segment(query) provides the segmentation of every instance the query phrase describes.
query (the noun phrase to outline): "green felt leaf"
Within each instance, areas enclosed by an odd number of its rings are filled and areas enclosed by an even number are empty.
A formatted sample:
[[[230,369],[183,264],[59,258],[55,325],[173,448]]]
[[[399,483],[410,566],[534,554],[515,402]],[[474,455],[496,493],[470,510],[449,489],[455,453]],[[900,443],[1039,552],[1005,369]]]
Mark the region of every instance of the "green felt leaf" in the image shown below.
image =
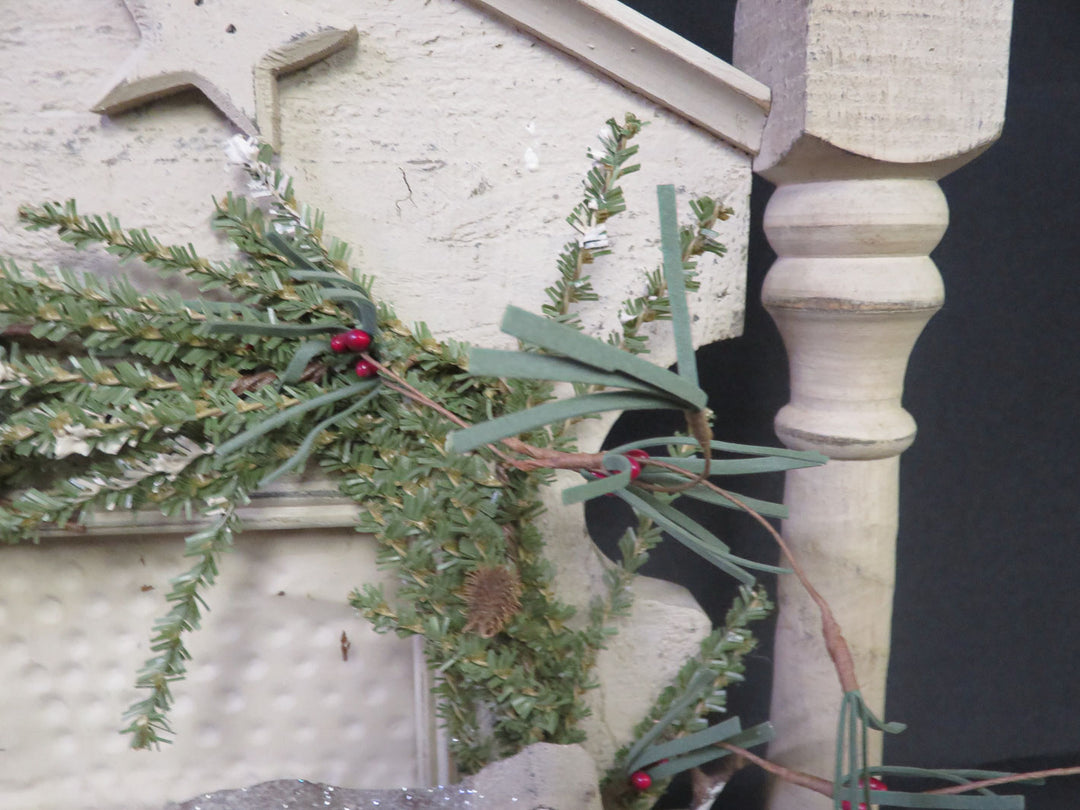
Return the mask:
[[[600,412],[615,410],[637,410],[670,407],[660,396],[638,392],[602,392],[568,399],[549,402],[526,410],[513,413],[448,434],[446,448],[455,452],[466,452],[511,436],[515,436],[548,424]]]
[[[869,791],[872,803],[887,806],[966,810],[1010,810],[1024,807],[1023,797],[1015,795],[998,795],[985,788],[979,788],[978,793],[964,794],[945,794],[908,793],[897,791]],[[1014,775],[1008,772],[973,769],[933,769],[899,766],[876,766],[871,770],[874,775],[886,777],[895,776],[937,779],[958,784],[966,784],[976,780],[991,779]],[[841,793],[847,794],[851,790],[845,786],[852,782],[850,775],[844,779],[845,787],[837,791],[838,798],[842,799]],[[1024,780],[1023,784],[1043,784],[1045,779]],[[861,802],[863,794],[861,788],[855,788],[855,795]]]
[[[341,287],[356,291],[366,295],[366,290],[362,285],[345,277],[340,274],[321,270],[310,270],[290,269],[289,276],[298,281],[309,281],[318,282],[329,288]]]
[[[282,385],[298,381],[313,358],[331,351],[329,341],[319,340],[309,340],[301,344],[297,349],[280,378]]]
[[[877,717],[867,705],[858,692],[852,693],[858,697],[858,704],[868,727],[882,732],[895,734],[903,732],[906,728],[906,724],[899,722],[886,722]]]
[[[673,537],[714,565],[734,577],[747,586],[753,585],[756,581],[755,577],[740,567],[734,560],[725,544],[697,523],[668,504],[664,504],[639,490],[622,490],[617,494],[636,510],[649,517]]]
[[[340,330],[341,326],[332,323],[318,324],[273,324],[262,322],[224,321],[207,321],[203,327],[212,333],[241,334],[260,336],[289,337],[300,337],[310,335],[331,333]]]
[[[376,379],[354,383],[338,390],[328,392],[296,405],[271,416],[249,429],[218,446],[215,453],[218,457],[225,457],[255,439],[281,426],[303,414],[334,402],[369,391],[379,383]]]
[[[699,410],[705,407],[707,396],[704,391],[673,373],[636,356],[581,333],[575,329],[510,305],[505,312],[501,327],[503,332],[529,343],[606,371],[620,371],[665,392],[671,400],[666,407]]]
[[[308,434],[290,459],[262,479],[259,484],[260,489],[302,465],[308,457],[318,436],[330,427],[366,406],[377,394],[378,390],[372,390],[357,402],[343,411],[332,415],[316,424]]]
[[[356,324],[374,337],[377,333],[377,311],[375,305],[361,292],[349,289],[329,288],[322,293],[325,300],[343,303],[355,320]]]
[[[850,690],[843,694],[839,712],[834,760],[833,782],[837,786],[833,798],[834,810],[840,810],[842,801],[853,803],[865,800],[869,787],[857,785],[857,779],[863,779],[870,771],[866,764],[868,760],[868,729],[872,728],[889,733],[899,733],[906,727],[901,723],[886,723],[877,718],[866,704],[859,690]],[[925,794],[906,794],[890,791],[887,798],[879,803],[900,806],[938,808],[977,808],[985,805],[947,802],[943,804],[924,803]],[[991,794],[980,797],[934,797],[930,798],[976,798],[996,800],[1000,797]],[[911,800],[914,804],[902,803]],[[988,807],[998,807],[992,804]]]
[[[812,465],[819,465],[827,463],[828,457],[815,451],[802,451],[779,447],[747,445],[713,440],[710,444],[710,449],[746,455],[771,456],[805,460]],[[646,448],[656,446],[674,445],[679,446],[695,445],[699,444],[694,438],[683,435],[675,436],[656,437],[627,443],[611,449],[615,452],[624,452],[630,449]]]
[[[734,459],[722,459],[712,458],[708,468],[711,475],[745,475],[776,472],[815,466],[818,462],[805,459],[776,456],[762,456],[756,458]],[[698,458],[652,456],[652,458],[680,468],[694,474],[701,474],[706,468],[705,459]]]
[[[706,690],[711,689],[717,677],[716,671],[706,668],[697,673],[686,686],[683,692],[659,720],[633,744],[627,754],[626,774],[630,774],[653,761],[645,759],[647,750],[652,744],[674,720],[681,716],[689,706],[699,700]]]
[[[304,268],[310,270],[318,270],[318,268],[294,249],[291,244],[275,231],[269,231],[266,235],[266,239],[271,245],[297,268]]]
[[[631,483],[631,462],[626,456],[608,453],[603,458],[603,463],[606,470],[611,471],[606,477],[593,480],[587,484],[565,489],[562,494],[563,503],[567,505],[584,501],[601,495],[612,494],[618,490],[623,489]]]
[[[731,751],[708,744],[696,746],[692,749],[687,749],[687,753],[678,756],[672,755],[661,756],[661,759],[668,758],[667,762],[648,768],[649,775],[655,779],[664,779],[711,761],[730,755]],[[751,748],[769,741],[775,736],[775,731],[771,723],[763,723],[731,736],[718,738],[741,748]],[[672,742],[680,742],[691,739],[698,735],[693,735]],[[656,746],[655,751],[663,746]]]
[[[768,573],[780,575],[792,574],[793,570],[789,568],[760,562],[743,558],[737,555],[731,554],[726,556],[729,561],[741,567]]]
[[[680,497],[688,497],[698,501],[743,512],[742,507],[723,495],[700,484],[678,493]],[[783,505],[732,492],[731,494],[752,510],[763,516],[784,519],[788,517],[788,509]],[[672,473],[642,473],[639,480],[664,486],[672,486],[685,483],[687,479]]]
[[[1013,772],[978,769],[933,769],[904,766],[875,766],[873,769],[874,775],[881,774],[888,776],[915,777],[938,779],[959,784],[990,779],[1013,776]],[[1041,785],[1046,783],[1046,778],[1033,778],[1020,781],[1014,784]]]
[[[742,731],[740,717],[732,717],[708,727],[701,731],[652,746],[642,752],[641,761],[645,765],[658,763],[662,760],[681,756],[698,750],[707,746],[711,747],[717,742],[727,740]],[[651,768],[650,775],[654,774]]]
[[[662,393],[655,386],[649,385],[623,373],[605,371],[566,357],[523,352],[472,348],[469,352],[469,373],[479,376],[498,377],[510,379],[538,379],[625,388],[655,393]]]
[[[869,791],[871,805],[929,809],[938,810],[1023,810],[1025,806],[1024,797],[1019,795],[961,795],[957,794],[949,795],[918,793],[910,793],[895,791]],[[861,794],[855,801],[862,801]]]
[[[685,272],[683,264],[681,241],[677,219],[675,190],[673,185],[662,185],[657,188],[659,210],[664,277],[667,285],[671,311],[671,318],[675,340],[678,375],[692,385],[698,388],[698,377],[690,326],[690,320],[685,283]]]

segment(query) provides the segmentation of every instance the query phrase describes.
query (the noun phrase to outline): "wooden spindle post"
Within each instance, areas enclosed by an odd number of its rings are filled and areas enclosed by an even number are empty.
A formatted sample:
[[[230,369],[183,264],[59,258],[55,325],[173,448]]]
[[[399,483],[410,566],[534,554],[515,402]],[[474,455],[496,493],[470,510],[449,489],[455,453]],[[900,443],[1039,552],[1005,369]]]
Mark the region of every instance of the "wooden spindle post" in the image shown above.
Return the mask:
[[[765,231],[778,256],[765,281],[762,299],[781,331],[789,356],[792,398],[775,419],[778,436],[791,447],[823,451],[833,460],[825,467],[788,473],[785,499],[792,513],[783,531],[811,578],[833,608],[851,645],[863,695],[873,710],[883,713],[895,566],[899,456],[915,438],[915,421],[900,405],[909,352],[925,324],[943,303],[943,282],[929,255],[945,231],[949,212],[937,180],[985,150],[997,137],[1003,123],[1012,0],[740,0],[736,16],[735,65],[771,87],[774,101],[754,170],[777,186],[765,213]],[[780,583],[772,714],[777,733],[769,757],[793,768],[831,777],[840,689],[821,639],[818,612],[796,583],[786,578]],[[770,790],[770,810],[814,810],[832,806],[826,798],[779,782]],[[879,760],[882,742],[876,738],[870,756]]]

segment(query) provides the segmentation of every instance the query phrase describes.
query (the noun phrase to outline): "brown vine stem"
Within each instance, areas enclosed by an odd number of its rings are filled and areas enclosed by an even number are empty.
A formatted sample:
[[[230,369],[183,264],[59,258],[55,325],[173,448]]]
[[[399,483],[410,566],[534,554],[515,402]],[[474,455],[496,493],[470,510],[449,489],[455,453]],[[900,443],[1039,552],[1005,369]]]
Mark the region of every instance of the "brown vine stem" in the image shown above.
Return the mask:
[[[431,408],[452,422],[460,427],[469,427],[468,422],[420,392],[402,377],[394,372],[388,367],[382,364],[368,353],[364,352],[360,356],[375,368],[379,373],[381,377],[391,379],[394,384],[383,382],[391,389],[427,407]]]
[[[726,498],[746,512],[764,528],[773,537],[803,588],[818,607],[821,616],[823,636],[827,650],[834,665],[843,692],[847,693],[859,690],[852,654],[840,627],[828,603],[812,584],[781,535],[766,519],[731,493],[708,481],[703,481],[703,485]]]
[[[1049,777],[1075,775],[1080,774],[1080,766],[1071,766],[1059,768],[1015,774],[978,781],[960,785],[954,785],[925,792],[936,795],[960,794],[965,792],[999,785]]]
[[[760,757],[746,749],[726,742],[717,742],[716,746],[730,751],[743,757],[748,761],[768,772],[788,782],[829,797],[833,796],[834,788],[832,781],[803,772],[790,769]]]

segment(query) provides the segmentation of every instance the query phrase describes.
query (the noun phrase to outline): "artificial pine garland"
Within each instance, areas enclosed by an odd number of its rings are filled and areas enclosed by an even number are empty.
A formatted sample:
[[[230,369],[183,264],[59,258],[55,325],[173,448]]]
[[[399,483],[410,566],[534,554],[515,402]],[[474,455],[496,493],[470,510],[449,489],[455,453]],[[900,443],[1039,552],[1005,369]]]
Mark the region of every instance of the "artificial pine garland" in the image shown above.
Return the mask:
[[[165,274],[183,274],[227,301],[139,291],[122,279],[107,282],[68,271],[23,270],[0,259],[0,477],[8,494],[0,502],[0,541],[36,540],[48,526],[77,527],[93,510],[157,509],[203,522],[184,544],[193,565],[171,581],[169,612],[153,627],[152,652],[136,682],[148,694],[127,713],[134,748],[168,742],[172,685],[186,673],[185,634],[199,627],[205,594],[240,524],[236,512],[260,486],[308,464],[317,465],[364,508],[357,527],[377,537],[380,563],[397,574],[393,597],[372,584],[356,589],[349,599],[380,631],[422,636],[438,702],[458,768],[467,773],[536,741],[577,743],[596,656],[630,605],[632,578],[665,531],[744,584],[725,625],[708,637],[637,729],[637,741],[620,752],[602,787],[607,810],[649,807],[671,775],[734,752],[840,802],[861,799],[913,807],[1013,808],[1015,796],[950,797],[884,791],[879,776],[913,769],[868,768],[855,743],[869,727],[897,731],[871,715],[860,697],[840,628],[763,515],[783,516],[783,507],[731,494],[709,480],[717,475],[777,471],[823,463],[819,455],[713,441],[703,392],[697,387],[685,300],[700,254],[724,252],[713,226],[730,212],[710,197],[691,202],[694,224],[676,227],[673,189],[660,188],[663,266],[647,276],[644,293],[622,305],[619,328],[604,341],[584,335],[574,307],[595,298],[582,268],[610,250],[603,222],[626,207],[618,180],[635,169],[631,141],[643,124],[631,116],[611,122],[584,183],[584,198],[567,219],[579,236],[564,247],[543,317],[509,308],[503,329],[521,340],[522,352],[490,352],[437,341],[422,324],[408,329],[372,292],[373,281],[348,267],[348,246],[323,234],[323,215],[297,203],[290,178],[272,166],[270,149],[240,139],[231,146],[264,202],[229,195],[215,203],[214,223],[244,254],[238,260],[209,262],[188,246],[165,246],[142,230],[124,230],[113,217],[82,216],[73,202],[19,209],[29,228],[51,228],[78,249],[98,244],[122,260],[135,258]],[[724,689],[740,678],[742,658],[755,644],[747,626],[769,610],[753,571],[789,572],[732,556],[725,544],[676,508],[678,495],[749,512],[776,538],[792,568],[822,609],[824,632],[846,694],[832,782],[780,769],[745,750],[770,738],[768,723],[743,730],[736,717],[708,726],[706,716],[724,711]],[[623,559],[606,573],[608,592],[582,616],[553,596],[553,571],[534,523],[541,510],[538,494],[554,467],[577,470],[584,483],[563,493],[567,503],[612,493],[636,510],[639,525],[619,543]],[[686,412],[688,434],[635,442],[599,455],[573,451],[572,423],[599,411],[638,407],[675,407]],[[644,362],[644,323],[671,319],[679,361],[677,374]],[[972,788],[982,773],[919,771]],[[551,380],[573,383],[574,398],[553,400]]]
[[[611,621],[629,610],[631,577],[660,536],[647,518],[627,538],[625,565],[607,571],[610,593],[579,620],[551,592],[552,571],[535,524],[545,470],[498,466],[490,449],[462,455],[445,450],[450,412],[462,425],[528,409],[550,398],[550,384],[539,380],[479,379],[467,373],[463,346],[437,341],[422,324],[409,330],[384,303],[372,314],[371,280],[349,269],[347,245],[323,235],[323,215],[298,204],[289,177],[271,165],[269,151],[236,141],[232,151],[269,205],[230,194],[215,203],[213,225],[243,251],[242,260],[209,262],[191,246],[165,246],[142,230],[125,230],[114,217],[81,216],[73,202],[21,208],[20,216],[30,228],[52,228],[77,249],[100,245],[121,259],[139,259],[164,274],[182,274],[231,298],[225,303],[136,290],[123,278],[107,282],[68,271],[21,270],[11,262],[0,263],[0,322],[4,327],[0,466],[9,495],[0,506],[0,537],[11,543],[34,538],[48,526],[75,526],[93,510],[153,508],[210,520],[185,541],[192,566],[172,581],[170,612],[156,623],[151,656],[137,679],[148,695],[130,709],[127,729],[136,748],[168,741],[172,684],[186,673],[185,634],[200,624],[204,593],[218,574],[218,561],[240,526],[235,512],[260,485],[308,462],[334,476],[343,494],[365,505],[358,528],[377,535],[380,564],[395,569],[399,585],[392,600],[374,586],[359,587],[349,599],[381,630],[423,635],[429,663],[438,674],[436,690],[458,766],[466,773],[535,741],[576,742],[595,657],[612,631]],[[567,219],[579,237],[566,245],[545,313],[555,321],[580,326],[573,308],[593,297],[580,269],[609,251],[602,223],[625,208],[618,180],[638,167],[628,163],[641,122],[629,115],[622,124],[612,121],[584,185],[583,201]],[[638,300],[627,301],[611,343],[636,352],[644,351],[641,324],[670,317],[663,274],[655,272]],[[692,276],[696,255],[723,250],[710,227],[729,212],[706,198],[682,238],[684,271]],[[517,437],[535,448],[569,448],[568,422]]]

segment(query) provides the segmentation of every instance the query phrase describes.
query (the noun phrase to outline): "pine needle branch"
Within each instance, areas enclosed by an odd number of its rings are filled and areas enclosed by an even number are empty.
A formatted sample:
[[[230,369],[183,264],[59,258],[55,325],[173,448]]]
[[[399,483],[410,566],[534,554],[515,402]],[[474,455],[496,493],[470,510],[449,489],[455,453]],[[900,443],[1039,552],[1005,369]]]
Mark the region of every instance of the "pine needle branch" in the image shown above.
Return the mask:
[[[641,296],[624,301],[619,313],[621,331],[612,333],[607,341],[611,344],[634,354],[647,353],[647,341],[640,329],[649,322],[671,320],[671,304],[662,269],[658,267],[646,275],[646,290]],[[717,221],[727,220],[734,211],[711,197],[702,197],[690,202],[695,221],[693,225],[680,228],[681,253],[687,292],[696,291],[701,286],[696,280],[697,258],[707,253],[722,256],[727,248],[717,240],[719,235],[714,229]]]
[[[557,259],[559,277],[554,285],[545,290],[550,302],[542,306],[542,312],[554,320],[581,328],[580,318],[571,311],[575,304],[597,300],[597,296],[587,276],[583,276],[584,267],[599,257],[610,253],[609,242],[604,224],[609,218],[625,210],[626,206],[622,189],[617,184],[621,178],[638,170],[639,164],[626,165],[628,160],[636,154],[638,147],[628,143],[647,124],[628,113],[621,125],[613,118],[606,122],[608,132],[600,135],[601,151],[590,149],[588,153],[594,163],[583,182],[584,198],[567,217],[567,221],[579,235],[575,241],[565,244]]]
[[[687,702],[679,716],[660,732],[659,740],[669,740],[700,731],[708,725],[705,715],[724,712],[726,707],[726,689],[731,683],[743,681],[744,657],[756,647],[756,640],[749,629],[749,624],[767,617],[773,608],[763,589],[742,587],[727,614],[723,625],[715,629],[702,641],[699,654],[685,663],[671,685],[664,689],[644,719],[635,727],[634,736],[636,740],[654,730],[655,725],[680,701],[684,701],[692,687],[697,690],[697,697]],[[647,791],[638,791],[627,785],[627,765],[631,747],[627,746],[618,751],[614,763],[605,776],[601,786],[605,810],[643,810],[652,806],[667,786],[666,780],[659,780]]]
[[[131,734],[131,747],[136,749],[157,748],[163,742],[168,743],[173,732],[167,720],[167,715],[173,704],[170,684],[183,678],[186,673],[186,662],[192,658],[184,643],[185,634],[200,627],[202,610],[208,607],[201,594],[214,583],[218,573],[218,559],[231,547],[233,533],[238,527],[234,501],[206,528],[186,538],[184,555],[195,560],[189,569],[171,580],[172,587],[166,598],[173,605],[168,613],[156,622],[150,648],[155,654],[146,661],[136,680],[136,688],[148,690],[150,694],[130,707],[124,718],[130,721],[123,731]]]

